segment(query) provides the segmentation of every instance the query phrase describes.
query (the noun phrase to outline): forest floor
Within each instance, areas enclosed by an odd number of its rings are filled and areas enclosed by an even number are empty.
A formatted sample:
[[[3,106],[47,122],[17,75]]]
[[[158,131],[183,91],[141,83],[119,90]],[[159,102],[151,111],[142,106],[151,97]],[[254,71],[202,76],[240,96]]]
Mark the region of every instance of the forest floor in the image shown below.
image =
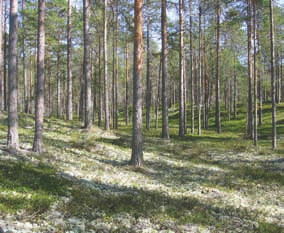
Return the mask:
[[[33,118],[24,116],[20,117],[20,132],[21,148],[19,152],[7,150],[5,144],[7,119],[4,115],[1,120],[0,137],[0,227],[7,232],[156,232],[284,232],[284,157],[269,150],[256,149],[245,139],[232,138],[225,136],[217,139],[212,136],[208,136],[199,141],[188,138],[181,140],[177,138],[165,141],[149,134],[144,138],[144,156],[145,164],[143,168],[136,168],[128,165],[131,153],[131,134],[129,129],[107,132],[95,127],[88,131],[80,128],[78,123],[61,121],[52,118],[45,120],[44,140],[46,152],[41,155],[31,152],[33,133]]]

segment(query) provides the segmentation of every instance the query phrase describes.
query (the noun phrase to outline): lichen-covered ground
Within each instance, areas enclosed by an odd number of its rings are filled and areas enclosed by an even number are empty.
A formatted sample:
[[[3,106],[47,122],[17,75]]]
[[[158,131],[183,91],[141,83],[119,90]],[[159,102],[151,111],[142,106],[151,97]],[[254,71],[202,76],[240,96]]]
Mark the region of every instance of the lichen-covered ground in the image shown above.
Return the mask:
[[[272,232],[284,232],[284,157],[269,151],[254,150],[251,146],[233,146],[237,144],[242,145],[242,141],[232,141],[232,147],[222,147],[222,143],[212,146],[208,140],[198,141],[172,139],[166,142],[156,137],[145,137],[144,146],[145,167],[137,168],[127,165],[131,155],[130,144],[130,133],[106,132],[98,128],[87,131],[81,129],[75,125],[71,126],[66,123],[47,122],[44,133],[46,152],[40,155],[31,152],[32,140],[32,129],[26,121],[20,132],[21,152],[8,151],[5,145],[6,132],[1,130],[0,163],[0,225],[5,232],[77,232]]]

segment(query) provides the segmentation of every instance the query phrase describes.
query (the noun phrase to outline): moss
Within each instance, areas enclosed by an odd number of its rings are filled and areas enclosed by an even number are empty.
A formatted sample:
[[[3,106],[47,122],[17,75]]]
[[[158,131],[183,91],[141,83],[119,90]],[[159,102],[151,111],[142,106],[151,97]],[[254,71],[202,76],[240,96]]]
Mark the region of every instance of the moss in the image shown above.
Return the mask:
[[[65,195],[68,186],[70,182],[56,175],[55,171],[52,167],[42,164],[34,165],[25,162],[5,161],[0,161],[0,177],[1,183],[0,204],[1,202],[0,209],[3,211],[14,212],[20,209],[25,209],[32,212],[45,212],[49,207],[57,198],[59,196]]]

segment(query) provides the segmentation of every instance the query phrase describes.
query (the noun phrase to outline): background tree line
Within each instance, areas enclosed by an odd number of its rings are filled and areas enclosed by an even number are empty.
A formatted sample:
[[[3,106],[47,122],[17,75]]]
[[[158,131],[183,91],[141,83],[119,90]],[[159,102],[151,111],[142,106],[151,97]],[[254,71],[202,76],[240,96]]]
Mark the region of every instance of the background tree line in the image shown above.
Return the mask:
[[[245,0],[233,1],[227,0],[207,1],[203,0],[155,1],[150,0],[133,2],[125,1],[90,1],[60,0],[19,1],[1,1],[1,14],[0,92],[0,109],[8,112],[9,123],[8,144],[16,149],[19,145],[17,133],[17,111],[35,114],[35,141],[33,149],[39,152],[43,151],[42,138],[44,117],[54,116],[72,121],[74,115],[79,117],[85,128],[90,128],[93,123],[108,130],[112,128],[116,129],[122,124],[133,124],[133,146],[132,163],[139,166],[143,165],[142,134],[142,114],[145,113],[145,129],[162,127],[162,139],[169,139],[169,109],[179,108],[179,136],[183,137],[188,133],[202,135],[202,130],[210,127],[209,114],[216,114],[213,126],[219,134],[222,130],[222,122],[238,118],[237,105],[243,105],[246,110],[246,134],[257,144],[257,128],[262,124],[262,103],[272,101],[272,147],[276,149],[276,105],[281,101],[283,93],[282,81],[283,7],[278,1],[268,0]],[[161,117],[162,125],[157,121]]]

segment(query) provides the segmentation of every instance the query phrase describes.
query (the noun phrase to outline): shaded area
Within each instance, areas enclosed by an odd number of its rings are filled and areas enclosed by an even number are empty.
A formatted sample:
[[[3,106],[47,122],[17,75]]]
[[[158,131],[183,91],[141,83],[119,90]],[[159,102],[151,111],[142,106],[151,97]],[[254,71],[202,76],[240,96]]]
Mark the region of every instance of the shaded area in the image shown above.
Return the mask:
[[[67,188],[70,183],[68,180],[63,179],[57,175],[55,171],[52,167],[42,164],[35,165],[27,162],[20,162],[8,160],[0,160],[0,185],[1,189],[0,198],[0,210],[12,212],[25,208],[29,211],[38,213],[45,212],[56,199],[56,196],[60,196],[65,195]]]
[[[92,173],[96,171],[97,177],[93,175],[93,180],[66,175],[61,176],[56,173],[55,168],[41,163],[37,165],[30,163],[7,161],[0,161],[0,187],[3,191],[0,195],[0,210],[5,212],[9,210],[14,211],[25,209],[36,214],[45,212],[60,196],[71,198],[60,207],[66,219],[76,217],[89,222],[97,220],[108,223],[118,221],[115,217],[119,214],[126,214],[132,228],[113,229],[114,232],[135,232],[142,218],[148,218],[153,224],[157,224],[157,230],[170,229],[175,232],[187,232],[181,228],[194,224],[213,229],[219,232],[234,231],[235,227],[248,232],[284,232],[284,227],[262,220],[266,213],[262,212],[257,208],[253,210],[248,207],[237,207],[232,203],[210,204],[210,200],[216,200],[225,201],[221,193],[227,194],[232,191],[249,192],[249,195],[259,195],[263,190],[267,193],[274,183],[277,189],[283,188],[283,169],[277,165],[283,163],[283,159],[277,159],[269,161],[258,156],[257,161],[241,158],[234,156],[230,157],[230,153],[248,152],[251,148],[250,142],[238,137],[232,137],[225,134],[216,136],[209,133],[201,137],[188,135],[182,139],[172,136],[171,140],[164,141],[158,138],[160,132],[153,130],[145,133],[144,148],[146,153],[153,153],[152,160],[145,160],[145,168],[135,168],[128,165],[127,157],[111,156],[111,152],[115,155],[120,155],[115,149],[121,149],[130,155],[131,139],[129,127],[118,134],[119,138],[105,137],[98,138],[93,136],[88,132],[66,129],[63,123],[58,129],[57,121],[52,121],[55,129],[50,132],[60,131],[58,138],[51,135],[45,135],[45,143],[53,149],[41,157],[47,163],[54,153],[66,153],[73,161],[60,161],[60,156],[55,161],[61,163],[72,169],[79,167],[81,171]],[[139,182],[125,185],[123,179],[131,179],[136,174],[147,182],[151,182],[149,186]],[[110,180],[99,181],[101,176],[109,175],[117,175],[116,185]],[[273,200],[262,205],[282,205],[283,199]],[[195,198],[192,192],[198,192],[203,198]],[[218,153],[225,153],[230,150],[222,159],[218,158]],[[84,152],[76,151],[70,151],[73,147]],[[31,157],[39,156],[31,153]],[[86,169],[85,164],[92,167]],[[16,195],[10,194],[16,191]],[[173,189],[175,194],[170,193]]]
[[[115,221],[116,214],[125,213],[131,216],[131,228],[135,233],[135,227],[140,218],[149,218],[151,222],[157,226],[156,230],[172,229],[176,232],[182,232],[181,227],[190,223],[198,224],[201,226],[213,226],[216,230],[221,231],[236,230],[231,221],[236,219],[244,226],[240,226],[243,231],[272,232],[282,232],[284,228],[264,221],[258,221],[258,217],[259,213],[256,211],[252,211],[248,208],[237,208],[228,204],[224,209],[201,201],[199,199],[186,196],[182,196],[178,199],[165,192],[160,192],[156,190],[148,190],[103,184],[96,182],[89,182],[77,180],[79,184],[85,183],[72,191],[72,198],[66,208],[67,216],[78,216],[91,220],[99,218],[103,218],[105,222],[110,222]],[[83,185],[92,186],[100,187],[99,189],[87,188]],[[144,175],[143,169],[136,169],[136,172],[142,172]],[[128,230],[121,228],[118,230]]]

